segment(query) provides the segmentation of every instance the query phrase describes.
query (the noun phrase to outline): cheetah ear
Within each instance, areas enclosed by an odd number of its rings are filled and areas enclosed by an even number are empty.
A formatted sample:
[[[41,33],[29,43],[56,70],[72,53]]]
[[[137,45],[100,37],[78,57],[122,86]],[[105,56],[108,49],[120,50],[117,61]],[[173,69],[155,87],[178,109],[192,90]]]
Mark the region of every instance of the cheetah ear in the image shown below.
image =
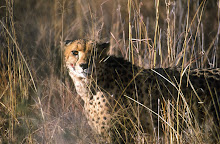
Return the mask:
[[[65,40],[64,42],[65,46],[67,46],[71,44],[74,40]]]
[[[98,55],[102,57],[106,57],[109,50],[110,44],[110,42],[106,42],[104,43],[103,43],[99,44],[101,43],[97,44],[97,47]]]
[[[106,42],[104,43],[98,44],[98,48],[102,49],[107,48],[109,48],[110,44],[110,42]]]

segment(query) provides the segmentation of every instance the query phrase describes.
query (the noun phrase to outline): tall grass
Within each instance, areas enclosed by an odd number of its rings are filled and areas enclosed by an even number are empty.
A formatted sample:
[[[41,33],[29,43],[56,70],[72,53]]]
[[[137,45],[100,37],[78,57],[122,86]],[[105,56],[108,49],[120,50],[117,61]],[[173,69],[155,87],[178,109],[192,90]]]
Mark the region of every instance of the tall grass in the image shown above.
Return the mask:
[[[90,38],[98,41],[105,40],[109,40],[111,44],[110,54],[123,57],[134,64],[147,68],[164,67],[177,67],[208,68],[219,67],[219,34],[220,28],[219,23],[220,13],[218,5],[219,0],[210,1],[206,0],[199,1],[193,0],[182,1],[178,0],[153,1],[129,0],[114,1],[110,0],[56,0],[46,1],[42,0],[34,1],[24,0],[20,1],[6,0],[0,2],[0,49],[1,55],[0,66],[0,142],[6,143],[95,143],[96,136],[92,132],[88,131],[89,127],[83,113],[82,101],[76,93],[72,82],[63,66],[62,41],[69,39]],[[174,109],[179,109],[170,103],[167,107],[163,117],[168,120],[170,125],[174,127],[173,118]],[[170,126],[164,125],[166,133],[165,142],[170,142],[175,138],[180,144],[184,140],[176,137]],[[189,142],[209,142],[208,136],[204,138],[205,134],[198,138],[202,132],[192,128],[196,133],[198,139],[190,138]],[[192,126],[189,122],[189,127]]]

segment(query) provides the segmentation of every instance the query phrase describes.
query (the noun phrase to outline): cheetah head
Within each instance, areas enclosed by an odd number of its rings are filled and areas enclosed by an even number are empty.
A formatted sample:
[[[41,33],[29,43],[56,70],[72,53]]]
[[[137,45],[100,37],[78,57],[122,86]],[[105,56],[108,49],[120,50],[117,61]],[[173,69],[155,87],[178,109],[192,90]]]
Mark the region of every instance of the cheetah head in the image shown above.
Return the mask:
[[[65,62],[66,66],[69,70],[70,75],[72,75],[76,77],[86,78],[87,76],[91,74],[94,61],[100,60],[104,57],[107,56],[107,50],[109,46],[109,43],[105,43],[99,44],[91,40],[74,40],[76,41],[71,40],[67,40],[65,43],[65,52],[64,50]]]

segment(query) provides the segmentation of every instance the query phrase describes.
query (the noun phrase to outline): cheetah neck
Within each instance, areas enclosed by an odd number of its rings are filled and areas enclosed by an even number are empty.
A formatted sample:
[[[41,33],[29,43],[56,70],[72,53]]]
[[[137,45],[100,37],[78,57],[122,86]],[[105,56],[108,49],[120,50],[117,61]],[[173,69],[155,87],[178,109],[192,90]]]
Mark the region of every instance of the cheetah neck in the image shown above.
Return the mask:
[[[71,73],[68,74],[71,76],[71,77],[74,83],[77,94],[81,97],[84,102],[87,103],[89,100],[89,90],[87,84],[88,86],[88,80],[87,78],[83,78],[79,77],[76,76]]]

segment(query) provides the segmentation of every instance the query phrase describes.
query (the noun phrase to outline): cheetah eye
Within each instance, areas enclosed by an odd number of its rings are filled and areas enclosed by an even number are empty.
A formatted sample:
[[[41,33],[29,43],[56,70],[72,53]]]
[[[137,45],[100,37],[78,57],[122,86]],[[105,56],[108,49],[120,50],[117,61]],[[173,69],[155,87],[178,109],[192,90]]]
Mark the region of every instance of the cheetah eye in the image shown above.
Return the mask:
[[[76,56],[78,55],[78,51],[72,51],[72,53],[75,57]]]

